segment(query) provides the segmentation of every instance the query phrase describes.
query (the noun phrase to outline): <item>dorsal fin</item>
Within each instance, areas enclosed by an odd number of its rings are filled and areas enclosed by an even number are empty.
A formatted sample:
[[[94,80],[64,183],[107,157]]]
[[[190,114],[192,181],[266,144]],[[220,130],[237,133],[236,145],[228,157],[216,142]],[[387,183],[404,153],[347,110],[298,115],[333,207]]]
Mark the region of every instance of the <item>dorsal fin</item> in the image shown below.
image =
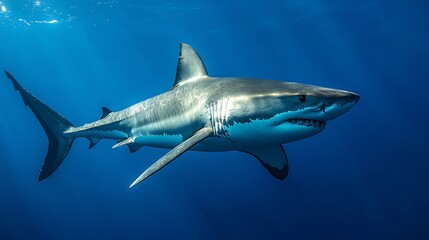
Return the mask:
[[[188,80],[198,77],[204,77],[208,75],[205,66],[203,62],[198,54],[191,46],[181,42],[180,46],[180,50],[177,68],[176,74],[176,78],[173,87],[174,88]]]
[[[102,115],[100,119],[102,119],[106,117],[106,116],[112,112],[111,110],[105,107],[102,107]]]

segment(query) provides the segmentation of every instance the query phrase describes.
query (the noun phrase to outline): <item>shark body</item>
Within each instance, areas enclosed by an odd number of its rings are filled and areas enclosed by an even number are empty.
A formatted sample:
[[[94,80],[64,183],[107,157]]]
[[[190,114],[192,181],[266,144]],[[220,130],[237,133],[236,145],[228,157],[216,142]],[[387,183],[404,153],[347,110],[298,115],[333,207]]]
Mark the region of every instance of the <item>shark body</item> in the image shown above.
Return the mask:
[[[65,118],[53,110],[22,87],[10,73],[6,72],[7,77],[12,80],[15,89],[19,91],[25,104],[29,106],[43,127],[49,139],[49,148],[38,180],[46,179],[57,169],[66,156],[75,138],[84,137],[90,141],[90,148],[94,146],[102,139],[112,139],[117,141],[113,148],[127,145],[132,153],[144,146],[172,149],[141,174],[129,187],[134,186],[159,170],[188,150],[203,151],[242,151],[255,156],[272,175],[279,179],[285,179],[288,174],[288,160],[282,144],[288,143],[309,137],[321,132],[325,128],[327,121],[334,119],[348,111],[358,102],[359,96],[352,92],[296,83],[260,79],[238,78],[217,78],[209,76],[203,62],[196,51],[190,45],[180,44],[180,51],[175,82],[172,88],[166,92],[114,113],[103,106],[103,115],[99,120],[76,127]]]

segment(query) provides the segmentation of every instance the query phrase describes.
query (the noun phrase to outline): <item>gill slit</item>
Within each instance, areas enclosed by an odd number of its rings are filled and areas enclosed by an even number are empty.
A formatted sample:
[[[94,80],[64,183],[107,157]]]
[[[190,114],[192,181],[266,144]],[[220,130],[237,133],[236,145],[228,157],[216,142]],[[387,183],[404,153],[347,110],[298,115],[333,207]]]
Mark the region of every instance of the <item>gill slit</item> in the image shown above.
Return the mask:
[[[210,121],[214,136],[217,137],[228,137],[228,133],[225,128],[225,126],[228,120],[229,114],[229,98],[225,98],[227,99],[222,99],[215,102],[211,102],[208,107],[210,115]]]

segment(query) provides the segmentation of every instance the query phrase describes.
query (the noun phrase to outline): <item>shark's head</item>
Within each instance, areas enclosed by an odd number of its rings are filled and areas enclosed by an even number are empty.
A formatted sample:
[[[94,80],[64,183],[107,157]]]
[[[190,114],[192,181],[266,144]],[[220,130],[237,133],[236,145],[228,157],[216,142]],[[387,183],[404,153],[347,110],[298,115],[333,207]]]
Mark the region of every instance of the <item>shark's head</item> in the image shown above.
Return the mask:
[[[302,84],[294,83],[284,83],[283,89],[278,85],[279,89],[267,94],[267,97],[270,98],[270,95],[278,95],[281,105],[278,107],[285,107],[288,111],[284,112],[284,116],[289,123],[296,124],[294,119],[301,119],[305,121],[313,120],[322,123],[326,123],[326,121],[332,120],[347,112],[358,102],[360,98],[357,94],[347,91],[335,89]],[[298,125],[302,125],[299,122]]]
[[[245,131],[251,132],[260,136],[260,139],[269,143],[286,143],[302,139],[316,134],[320,132],[325,128],[327,121],[332,120],[347,112],[358,102],[360,98],[357,94],[346,91],[296,83],[271,81],[250,80],[246,81],[243,80],[235,98],[232,99],[230,106],[229,124],[236,127],[230,127],[231,134],[245,141],[246,136]]]
[[[277,118],[281,121],[279,126],[286,134],[289,132],[294,132],[297,137],[304,138],[319,133],[325,128],[327,121],[332,120],[342,115],[347,112],[358,102],[360,98],[357,94],[347,91],[308,85],[293,83],[289,83],[287,89],[293,89],[293,91],[288,90],[282,93],[283,97],[281,97],[282,106],[289,110],[285,112],[280,111],[277,115]]]

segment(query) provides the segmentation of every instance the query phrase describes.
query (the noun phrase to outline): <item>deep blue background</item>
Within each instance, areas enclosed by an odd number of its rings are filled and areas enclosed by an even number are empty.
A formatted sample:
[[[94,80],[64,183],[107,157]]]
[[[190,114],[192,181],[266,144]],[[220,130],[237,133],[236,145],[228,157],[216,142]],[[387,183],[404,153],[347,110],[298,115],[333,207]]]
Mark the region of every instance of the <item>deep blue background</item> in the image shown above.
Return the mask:
[[[131,155],[126,147],[112,150],[113,141],[102,141],[93,150],[87,151],[88,142],[84,139],[76,140],[68,157],[54,175],[47,180],[37,183],[36,179],[47,149],[47,139],[39,124],[5,76],[0,76],[0,239],[314,239],[429,239],[428,155],[429,139],[428,108],[429,54],[429,18],[427,1],[420,0],[244,1],[136,1],[43,0],[35,1],[0,0],[0,67],[9,71],[30,91],[77,125],[100,118],[102,105],[118,110],[167,90],[171,87],[175,74],[179,41],[191,44],[202,56],[210,74],[214,76],[247,76],[294,81],[349,90],[361,94],[361,101],[350,112],[329,124],[324,132],[314,137],[286,145],[291,168],[289,178],[283,182],[274,179],[250,156],[238,152],[216,153],[189,152],[136,188],[128,189],[129,184],[147,167],[167,151],[162,149],[144,148]],[[58,19],[58,23],[40,22]]]

